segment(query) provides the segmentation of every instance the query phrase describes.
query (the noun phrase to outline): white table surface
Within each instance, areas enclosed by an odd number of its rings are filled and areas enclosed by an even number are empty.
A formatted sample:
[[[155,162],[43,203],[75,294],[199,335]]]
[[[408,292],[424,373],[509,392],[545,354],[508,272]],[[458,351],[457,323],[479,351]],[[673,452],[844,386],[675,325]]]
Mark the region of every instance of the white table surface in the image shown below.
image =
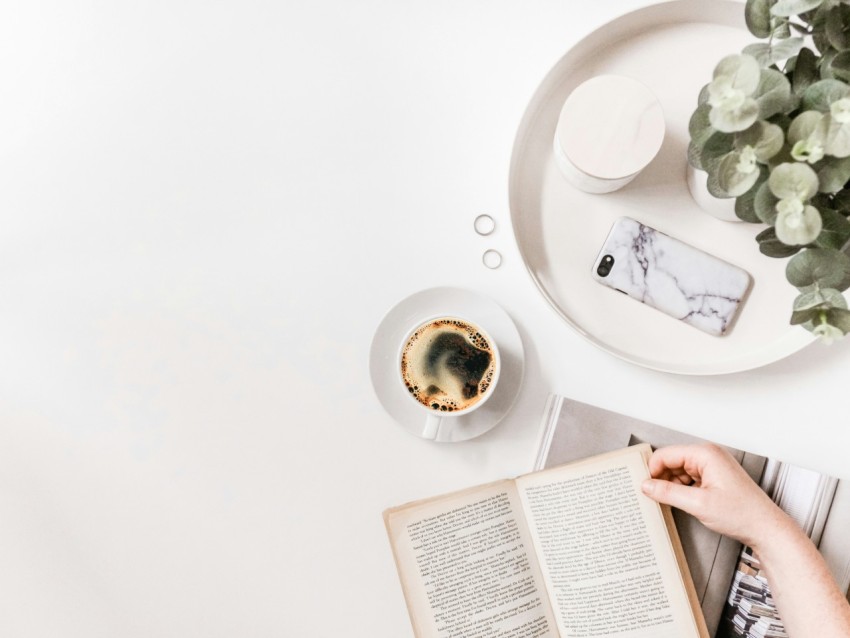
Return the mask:
[[[380,514],[388,506],[531,469],[544,399],[550,391],[849,478],[845,399],[850,375],[850,342],[812,347],[763,369],[728,376],[686,377],[653,372],[622,362],[588,344],[560,320],[534,287],[513,240],[507,203],[507,175],[513,139],[525,106],[545,73],[581,35],[643,1],[341,1],[9,2],[0,9],[0,541],[0,635],[84,637],[219,636],[409,636],[411,632]],[[467,444],[439,445],[412,437],[393,422],[373,395],[367,368],[368,345],[385,310],[415,291],[444,284],[475,289],[492,297],[514,317],[526,345],[526,379],[517,404],[498,428]],[[487,239],[475,235],[471,221],[481,212],[494,216],[498,230]],[[491,272],[480,264],[486,247],[503,252],[503,267]]]

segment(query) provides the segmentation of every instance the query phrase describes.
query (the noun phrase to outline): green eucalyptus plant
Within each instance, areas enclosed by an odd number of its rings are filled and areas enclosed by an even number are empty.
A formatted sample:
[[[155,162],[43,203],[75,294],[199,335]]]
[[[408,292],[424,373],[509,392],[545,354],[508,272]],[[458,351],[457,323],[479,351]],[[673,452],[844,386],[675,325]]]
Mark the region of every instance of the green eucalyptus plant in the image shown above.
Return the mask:
[[[799,290],[789,322],[802,325],[828,343],[850,332],[850,311],[842,292],[850,287],[850,257],[845,251],[850,243],[850,34],[850,3],[840,0],[747,0],[744,13],[749,30],[764,41],[746,46],[740,55],[725,56],[715,68],[712,81],[702,89],[690,123],[689,164],[707,173],[707,190],[717,198],[735,198],[735,212],[741,220],[768,225],[756,238],[761,252],[769,257],[788,258],[786,279]]]

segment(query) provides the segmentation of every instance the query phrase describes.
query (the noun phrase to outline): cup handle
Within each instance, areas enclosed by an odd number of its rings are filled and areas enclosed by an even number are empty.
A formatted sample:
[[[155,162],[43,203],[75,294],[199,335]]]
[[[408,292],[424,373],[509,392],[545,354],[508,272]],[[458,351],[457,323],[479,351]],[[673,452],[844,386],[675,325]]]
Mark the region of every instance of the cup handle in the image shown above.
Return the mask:
[[[433,440],[437,438],[441,422],[443,421],[443,417],[438,414],[428,413],[424,428],[421,435],[423,438]]]

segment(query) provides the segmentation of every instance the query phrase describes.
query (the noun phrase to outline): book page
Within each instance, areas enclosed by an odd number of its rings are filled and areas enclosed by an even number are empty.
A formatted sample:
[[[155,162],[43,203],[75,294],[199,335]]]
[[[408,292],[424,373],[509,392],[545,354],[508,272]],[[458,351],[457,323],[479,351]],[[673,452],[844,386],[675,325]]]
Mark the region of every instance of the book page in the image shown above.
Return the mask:
[[[640,443],[649,443],[654,449],[670,445],[683,445],[706,442],[699,438],[626,415],[581,402],[556,394],[549,394],[541,421],[541,438],[535,469],[550,468]],[[673,515],[697,596],[700,602],[708,635],[715,636],[723,615],[730,583],[735,572],[741,547],[738,541],[709,530],[692,516],[680,510],[673,510]],[[755,482],[772,474],[769,459],[724,446],[739,462]]]
[[[649,445],[640,445],[523,477],[516,481],[562,638],[591,638],[613,636],[620,638],[685,638],[700,636],[661,508],[640,492],[640,483],[649,476],[644,455],[649,453]]]
[[[502,481],[450,495],[388,510],[384,515],[411,618],[417,638],[559,638],[546,593],[542,588],[542,578],[513,481]]]

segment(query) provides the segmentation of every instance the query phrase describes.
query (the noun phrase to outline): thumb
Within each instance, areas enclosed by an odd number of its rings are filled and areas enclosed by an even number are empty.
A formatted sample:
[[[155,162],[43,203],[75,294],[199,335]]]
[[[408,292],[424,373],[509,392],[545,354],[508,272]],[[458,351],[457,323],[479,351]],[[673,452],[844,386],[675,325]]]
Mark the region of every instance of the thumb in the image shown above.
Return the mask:
[[[672,506],[695,515],[698,508],[699,492],[701,488],[690,486],[686,486],[665,480],[657,479],[646,479],[642,485],[642,491],[649,497],[658,502]]]

